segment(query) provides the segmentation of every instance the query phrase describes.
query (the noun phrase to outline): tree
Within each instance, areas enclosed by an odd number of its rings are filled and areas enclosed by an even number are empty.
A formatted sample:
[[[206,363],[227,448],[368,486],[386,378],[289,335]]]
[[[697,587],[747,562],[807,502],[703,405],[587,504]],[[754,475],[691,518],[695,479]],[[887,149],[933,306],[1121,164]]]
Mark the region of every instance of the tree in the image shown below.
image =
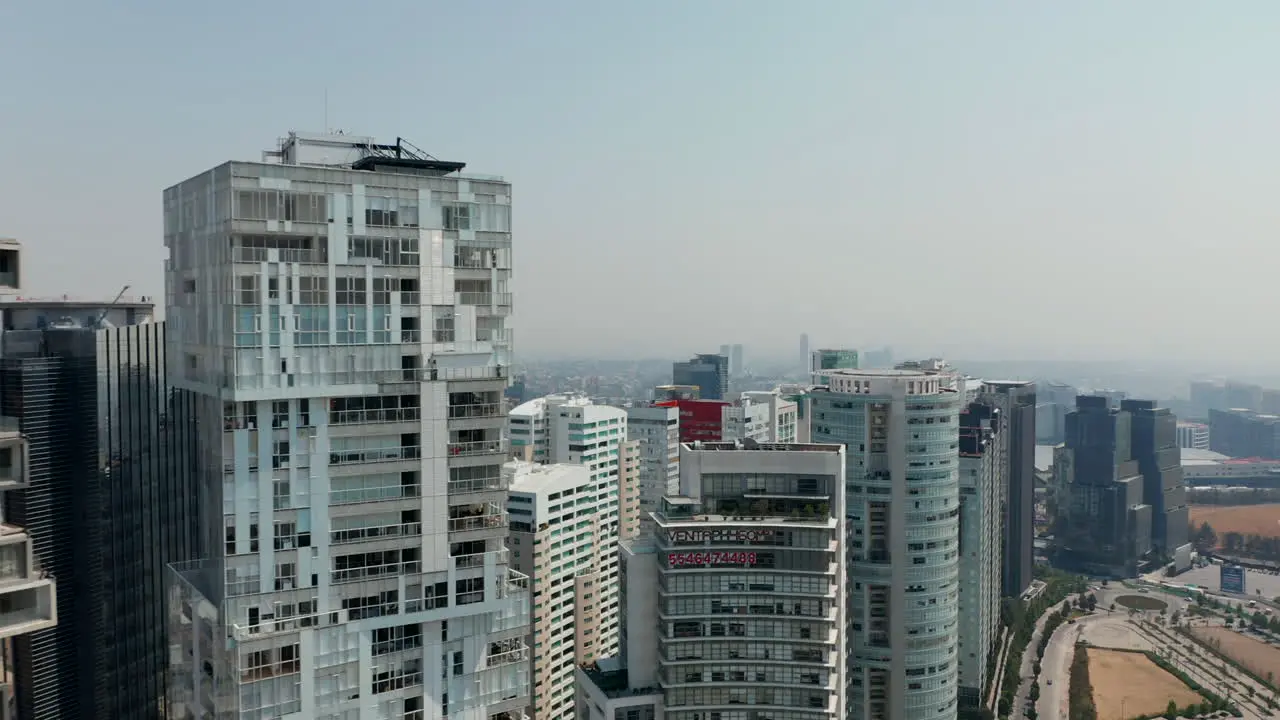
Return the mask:
[[[1166,708],[1165,717],[1169,720],[1176,720],[1178,712],[1176,701],[1170,699]]]

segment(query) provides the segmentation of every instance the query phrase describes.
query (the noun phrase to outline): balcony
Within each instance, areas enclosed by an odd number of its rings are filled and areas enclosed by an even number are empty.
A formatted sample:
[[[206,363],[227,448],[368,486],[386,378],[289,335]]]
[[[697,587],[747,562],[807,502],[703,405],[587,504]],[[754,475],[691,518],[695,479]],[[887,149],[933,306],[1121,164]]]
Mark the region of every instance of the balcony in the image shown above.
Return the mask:
[[[457,292],[455,296],[455,305],[489,307],[495,306],[509,308],[512,304],[512,293],[464,292]]]
[[[414,407],[388,408],[332,411],[330,415],[330,424],[337,425],[370,424],[405,422],[417,422],[420,418],[420,408]]]
[[[57,626],[56,597],[56,585],[52,580],[45,578],[38,578],[10,586],[0,587],[0,639],[5,639]]]
[[[449,532],[464,532],[480,530],[500,529],[507,527],[507,516],[500,512],[496,514],[488,514],[454,518],[449,518]]]
[[[448,493],[451,498],[472,494],[477,494],[499,492],[505,492],[509,486],[507,479],[499,475],[491,477],[454,480],[448,481]]]
[[[503,406],[499,403],[483,403],[481,404],[459,405],[452,405],[448,407],[448,419],[495,418],[504,418]]]
[[[17,421],[11,418],[0,418],[0,491],[25,488],[27,484],[27,440],[17,432]]]
[[[418,537],[422,534],[421,523],[414,522],[381,526],[336,530],[330,531],[330,542],[335,545],[357,543],[404,537]]]
[[[484,440],[468,442],[452,442],[448,444],[448,454],[452,457],[460,457],[497,454],[504,454],[507,450],[506,440],[501,439],[494,440]]]

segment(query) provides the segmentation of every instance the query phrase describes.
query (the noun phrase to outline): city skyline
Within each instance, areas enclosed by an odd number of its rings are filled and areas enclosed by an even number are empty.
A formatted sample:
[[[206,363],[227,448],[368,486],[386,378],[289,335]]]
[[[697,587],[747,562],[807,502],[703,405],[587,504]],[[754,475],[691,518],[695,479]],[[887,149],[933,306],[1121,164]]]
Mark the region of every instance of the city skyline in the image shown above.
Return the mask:
[[[741,342],[757,355],[794,347],[797,326],[839,345],[891,344],[911,354],[1154,359],[1170,356],[1217,366],[1247,356],[1274,357],[1280,342],[1235,323],[1231,343],[1189,342],[1188,327],[1221,325],[1269,302],[1265,270],[1275,263],[1266,234],[1275,172],[1267,152],[1280,101],[1255,90],[1266,83],[1274,4],[1238,2],[1226,10],[1189,2],[1088,3],[1046,7],[1000,2],[921,13],[908,5],[822,4],[815,18],[781,9],[743,13],[727,2],[603,6],[566,0],[536,8],[390,3],[378,52],[390,66],[418,68],[418,87],[444,88],[468,112],[438,113],[434,92],[408,92],[401,73],[375,71],[372,58],[350,63],[324,43],[280,45],[279,27],[298,37],[343,38],[347,8],[332,2],[175,6],[137,0],[126,24],[112,7],[73,0],[65,3],[18,3],[4,11],[0,60],[42,71],[13,77],[0,152],[17,171],[0,178],[1,231],[31,246],[30,292],[112,294],[120,277],[146,294],[161,296],[162,259],[153,190],[226,158],[254,160],[262,142],[286,128],[406,137],[435,156],[466,158],[478,172],[502,172],[519,187],[522,224],[520,352],[658,351],[672,357]],[[984,323],[937,326],[894,302],[873,313],[845,313],[848,264],[873,267],[858,292],[895,294],[929,272],[911,304],[944,303],[984,286]],[[619,277],[661,277],[665,291],[647,297],[642,312],[579,298],[609,295]],[[768,294],[737,291],[746,272],[804,263],[806,282],[776,283]],[[664,319],[691,307],[717,319],[719,340],[694,348],[704,329],[668,325]],[[759,202],[759,185],[783,177],[805,177],[806,190]],[[1089,276],[1091,293],[1045,292],[1052,279]],[[569,305],[591,339],[564,330],[558,309]],[[251,58],[226,53],[224,38],[264,49]],[[1169,312],[1171,297],[1213,297]],[[1144,315],[1144,333],[1130,333],[1126,315]],[[450,27],[425,47],[418,30]],[[578,270],[573,283],[551,282],[567,268]]]

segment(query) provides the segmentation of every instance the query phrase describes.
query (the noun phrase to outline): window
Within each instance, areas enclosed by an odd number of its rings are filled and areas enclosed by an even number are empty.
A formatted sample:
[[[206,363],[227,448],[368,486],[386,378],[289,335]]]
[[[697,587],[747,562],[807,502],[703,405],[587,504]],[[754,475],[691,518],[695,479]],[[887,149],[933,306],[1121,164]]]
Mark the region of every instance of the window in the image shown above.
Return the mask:
[[[456,581],[457,605],[462,605],[475,603],[484,601],[484,582],[483,578],[469,578],[467,579],[461,579]]]
[[[328,305],[328,277],[304,277],[298,278],[299,288],[299,305]]]
[[[365,278],[353,277],[340,277],[335,279],[335,287],[336,305],[365,305],[367,297]]]
[[[472,230],[472,220],[475,215],[473,205],[464,203],[446,205],[442,208],[443,212],[443,225],[445,230]]]
[[[294,590],[297,584],[297,572],[295,563],[281,563],[276,566],[275,590],[279,591]]]

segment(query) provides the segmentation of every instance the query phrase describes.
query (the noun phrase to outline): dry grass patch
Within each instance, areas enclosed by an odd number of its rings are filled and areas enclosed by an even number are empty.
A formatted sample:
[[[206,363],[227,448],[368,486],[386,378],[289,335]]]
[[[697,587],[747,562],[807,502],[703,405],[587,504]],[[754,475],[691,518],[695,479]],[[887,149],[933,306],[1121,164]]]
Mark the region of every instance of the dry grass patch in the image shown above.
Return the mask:
[[[1228,532],[1234,532],[1246,535],[1258,535],[1268,537],[1280,537],[1280,504],[1261,504],[1241,506],[1196,505],[1189,506],[1191,528],[1198,528],[1203,522],[1208,522],[1220,539]]]
[[[1222,627],[1196,627],[1191,630],[1196,637],[1207,641],[1222,653],[1231,658],[1261,678],[1280,678],[1280,649],[1258,640]]]
[[[1202,702],[1203,698],[1177,678],[1163,670],[1142,653],[1094,648],[1088,648],[1090,682],[1098,720],[1123,720],[1137,716],[1164,712],[1171,698],[1180,707]]]

